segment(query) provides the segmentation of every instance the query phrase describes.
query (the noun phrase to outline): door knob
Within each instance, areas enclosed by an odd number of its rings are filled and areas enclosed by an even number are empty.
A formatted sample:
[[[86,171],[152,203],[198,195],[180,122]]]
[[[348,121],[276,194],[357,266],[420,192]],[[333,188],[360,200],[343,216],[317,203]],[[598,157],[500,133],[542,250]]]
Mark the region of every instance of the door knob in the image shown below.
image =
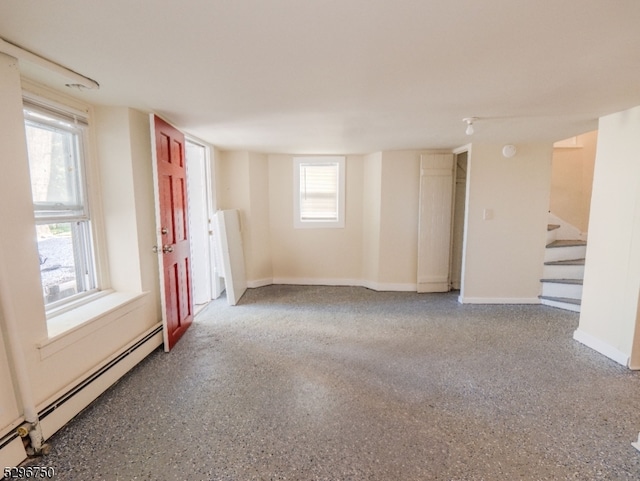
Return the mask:
[[[162,248],[162,252],[166,254],[166,253],[170,253],[173,252],[174,249],[172,245],[164,245]]]

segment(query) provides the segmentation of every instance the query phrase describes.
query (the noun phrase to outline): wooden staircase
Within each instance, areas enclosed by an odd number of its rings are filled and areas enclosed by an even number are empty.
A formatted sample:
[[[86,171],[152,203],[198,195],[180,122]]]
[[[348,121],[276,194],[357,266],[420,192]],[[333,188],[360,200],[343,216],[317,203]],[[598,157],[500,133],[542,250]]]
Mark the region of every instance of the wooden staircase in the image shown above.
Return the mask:
[[[542,282],[542,293],[539,297],[542,304],[576,312],[580,312],[586,248],[586,242],[581,240],[557,240],[555,231],[560,227],[551,223],[547,229],[547,241]]]

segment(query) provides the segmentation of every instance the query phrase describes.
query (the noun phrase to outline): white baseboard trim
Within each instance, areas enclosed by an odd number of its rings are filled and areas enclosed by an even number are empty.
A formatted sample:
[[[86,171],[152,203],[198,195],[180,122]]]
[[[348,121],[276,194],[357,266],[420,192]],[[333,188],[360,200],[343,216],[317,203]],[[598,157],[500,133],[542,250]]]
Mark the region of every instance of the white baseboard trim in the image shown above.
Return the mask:
[[[295,285],[332,286],[361,286],[363,281],[351,279],[318,278],[273,278],[273,284]]]
[[[573,339],[594,350],[620,364],[628,368],[629,360],[629,356],[616,348],[597,338],[577,328],[574,332]]]
[[[459,297],[458,301],[463,304],[540,304],[540,301],[537,297],[533,298],[500,298],[478,297]]]
[[[360,284],[361,286],[375,291],[398,292],[417,292],[417,284],[405,283],[380,283],[371,281],[363,280]]]
[[[448,281],[444,282],[423,282],[419,281],[416,288],[418,293],[440,293],[449,292],[450,288],[450,285]]]
[[[362,287],[377,291],[410,292],[416,292],[417,285],[410,283],[380,283],[366,280],[344,279],[322,278],[323,279],[307,278],[275,278],[269,280],[270,282],[257,285],[257,281],[248,282],[248,287],[260,287],[272,284],[279,285],[337,286]]]
[[[273,278],[267,278],[265,279],[261,279],[257,280],[247,281],[247,287],[250,288],[258,288],[268,286],[274,284],[274,282]]]

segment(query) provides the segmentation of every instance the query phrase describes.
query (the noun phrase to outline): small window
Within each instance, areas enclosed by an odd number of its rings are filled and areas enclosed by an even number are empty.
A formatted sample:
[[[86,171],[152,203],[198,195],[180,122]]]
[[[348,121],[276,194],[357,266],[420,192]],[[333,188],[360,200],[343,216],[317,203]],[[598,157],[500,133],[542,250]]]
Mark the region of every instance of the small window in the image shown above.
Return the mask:
[[[339,228],[344,227],[345,197],[345,157],[327,157],[294,157],[294,228]]]
[[[25,98],[24,105],[26,140],[28,153],[43,295],[47,310],[59,307],[97,289],[90,211],[86,193],[85,160],[85,138],[88,125],[86,117]]]

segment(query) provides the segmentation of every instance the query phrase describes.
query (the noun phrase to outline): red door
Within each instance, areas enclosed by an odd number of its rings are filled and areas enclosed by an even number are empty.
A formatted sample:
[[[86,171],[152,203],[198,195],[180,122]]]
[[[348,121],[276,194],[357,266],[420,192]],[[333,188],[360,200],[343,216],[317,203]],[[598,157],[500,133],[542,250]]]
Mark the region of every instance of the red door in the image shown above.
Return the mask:
[[[153,119],[155,130],[155,152],[157,171],[157,187],[159,215],[159,239],[158,251],[161,256],[161,262],[163,289],[163,302],[164,314],[163,318],[165,350],[169,352],[192,323],[193,317],[191,280],[190,249],[188,231],[186,172],[184,142],[184,135],[174,127],[154,115]]]

